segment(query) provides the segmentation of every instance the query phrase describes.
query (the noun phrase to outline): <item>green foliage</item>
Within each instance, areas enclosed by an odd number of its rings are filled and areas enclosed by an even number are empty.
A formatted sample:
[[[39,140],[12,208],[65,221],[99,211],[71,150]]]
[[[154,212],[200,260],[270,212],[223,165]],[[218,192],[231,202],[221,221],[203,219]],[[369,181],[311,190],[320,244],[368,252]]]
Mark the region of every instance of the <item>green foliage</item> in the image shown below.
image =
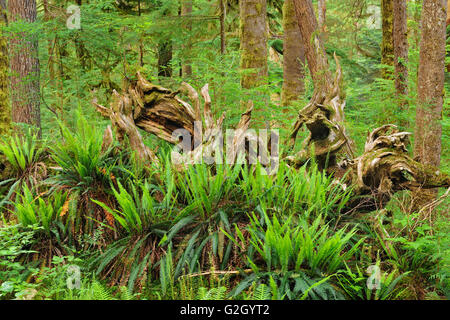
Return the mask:
[[[222,286],[217,288],[208,289],[204,287],[199,288],[198,295],[198,300],[224,300],[226,296],[227,288]]]
[[[2,137],[2,141],[0,144],[0,152],[3,153],[7,160],[12,166],[18,176],[20,177],[39,162],[44,151],[38,138],[38,134],[34,132],[30,127],[22,135],[18,135],[7,137]]]
[[[131,182],[131,194],[124,188],[120,182],[117,182],[119,190],[112,188],[115,197],[119,205],[120,210],[111,208],[99,201],[93,199],[92,201],[99,205],[113,215],[114,217],[125,230],[129,233],[136,233],[141,234],[146,231],[148,232],[153,225],[161,224],[174,218],[172,215],[176,211],[170,210],[173,205],[167,209],[163,203],[159,203],[152,197],[152,187],[146,180],[138,187]]]
[[[179,187],[182,193],[182,197],[192,206],[190,210],[200,212],[201,219],[205,220],[211,216],[217,210],[219,205],[229,200],[233,195],[238,176],[240,172],[240,166],[232,166],[218,164],[215,168],[215,172],[205,164],[200,164],[191,166],[181,175],[185,175],[180,179]]]
[[[156,168],[139,163],[130,148],[102,148],[104,127],[111,122],[99,116],[91,104],[94,97],[103,105],[109,104],[113,90],[120,92],[138,71],[154,83],[177,89],[181,81],[187,81],[197,89],[209,82],[213,114],[227,113],[223,128],[234,127],[243,111],[241,102],[254,101],[253,128],[274,127],[280,130],[281,141],[288,137],[293,119],[314,93],[310,74],[305,77],[305,94],[280,113],[279,98],[283,72],[281,65],[270,60],[268,84],[244,91],[240,84],[239,19],[238,1],[228,2],[226,22],[227,52],[219,55],[220,44],[217,1],[195,0],[192,14],[185,17],[178,15],[178,1],[140,1],[140,9],[135,1],[96,0],[81,4],[82,29],[68,30],[65,19],[52,11],[48,19],[39,10],[37,23],[13,22],[3,29],[11,36],[37,37],[40,44],[42,140],[30,129],[19,136],[3,137],[0,150],[11,172],[1,166],[0,201],[1,215],[21,224],[0,226],[0,299],[132,299],[136,298],[167,299],[378,299],[419,298],[413,293],[426,291],[425,297],[449,296],[449,236],[446,212],[439,211],[433,224],[424,217],[408,211],[403,200],[391,218],[388,211],[348,216],[344,211],[352,192],[311,163],[297,170],[282,161],[276,174],[268,177],[261,166],[194,165],[178,173],[170,161],[170,145],[142,131],[144,141],[154,150],[159,147],[160,166]],[[417,91],[417,73],[419,61],[420,1],[408,1],[409,57],[408,108],[400,108],[393,81],[380,79],[380,52],[381,30],[367,25],[368,5],[379,5],[378,1],[343,1],[327,2],[327,21],[324,41],[331,68],[336,68],[331,58],[335,52],[343,66],[346,94],[346,126],[359,151],[363,149],[367,130],[389,122],[397,124],[404,130],[413,131]],[[282,34],[280,1],[268,1],[268,21],[272,37],[269,43],[282,52],[278,37]],[[375,259],[382,270],[379,289],[370,291],[364,271]],[[159,76],[157,67],[163,46],[172,47],[171,77]],[[82,271],[80,288],[68,289],[66,281],[70,265],[78,265]],[[443,110],[442,150],[449,150],[448,109]],[[42,239],[58,246],[54,253],[37,245]],[[192,66],[192,75],[180,74],[180,65]],[[74,252],[74,256],[49,258],[59,251]],[[441,170],[449,168],[448,154],[443,153]],[[448,97],[444,95],[444,105],[448,106]],[[51,261],[51,266],[36,268]]]
[[[7,299],[20,299],[30,294],[36,285],[28,282],[27,279],[38,273],[38,268],[34,265],[30,263],[24,263],[21,259],[25,256],[36,252],[28,249],[35,241],[35,235],[42,229],[34,225],[28,227],[24,227],[20,225],[7,225],[0,226],[0,300]]]
[[[391,272],[380,272],[380,276],[378,286],[372,289],[367,284],[370,280],[357,265],[354,272],[347,267],[346,272],[338,276],[338,281],[341,287],[349,297],[351,300],[384,300],[401,298],[405,291],[405,289],[400,287],[401,281],[410,273],[408,272],[398,275],[398,271],[394,270]],[[379,260],[376,265],[379,269]]]
[[[94,191],[100,187],[109,185],[115,160],[111,158],[110,149],[102,153],[102,135],[97,128],[89,124],[85,118],[78,114],[76,117],[76,126],[72,131],[60,122],[60,128],[62,133],[63,141],[57,143],[51,147],[51,157],[59,167],[55,169],[59,172],[47,181],[54,186],[69,187],[76,189],[83,193],[90,191]]]
[[[38,225],[49,235],[50,235],[52,228],[59,219],[61,215],[65,214],[62,210],[68,210],[66,203],[68,203],[68,194],[58,191],[54,192],[46,201],[39,195],[37,195],[31,191],[27,185],[23,185],[22,193],[19,194],[14,204],[15,209],[12,211],[15,215],[20,223],[24,226]]]
[[[240,188],[246,202],[256,207],[260,204],[264,207],[280,213],[292,211],[304,212],[303,214],[307,216],[312,212],[316,214],[321,214],[332,217],[338,215],[349,199],[351,192],[349,189],[345,190],[329,176],[327,176],[324,172],[320,172],[315,164],[308,167],[304,166],[298,171],[292,168],[289,168],[285,162],[281,162],[275,177],[263,174],[260,165],[255,166],[254,172],[244,169],[241,171],[242,177]]]
[[[358,248],[363,239],[348,248],[350,241],[355,233],[355,229],[348,232],[343,228],[334,233],[330,233],[329,226],[323,224],[323,220],[320,215],[309,224],[307,220],[291,215],[283,218],[276,215],[269,217],[263,207],[258,207],[260,218],[254,212],[250,218],[250,223],[247,230],[250,236],[249,240],[252,248],[263,258],[267,271],[280,270],[282,274],[291,271],[299,271],[305,266],[310,269],[312,273],[321,272],[329,274],[336,272],[353,254]],[[254,272],[259,272],[260,270],[249,254],[248,261]],[[242,231],[236,225],[236,232],[241,243],[245,243]],[[233,237],[227,234],[230,239],[239,245]],[[344,252],[345,248],[349,250]]]

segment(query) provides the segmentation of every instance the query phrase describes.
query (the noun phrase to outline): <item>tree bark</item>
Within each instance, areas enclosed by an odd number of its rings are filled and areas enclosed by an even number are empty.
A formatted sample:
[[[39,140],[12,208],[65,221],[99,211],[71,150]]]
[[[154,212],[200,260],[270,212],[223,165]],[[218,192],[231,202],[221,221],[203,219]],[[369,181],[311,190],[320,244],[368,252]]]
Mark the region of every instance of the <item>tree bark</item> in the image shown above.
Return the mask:
[[[0,0],[0,67],[0,135],[8,133],[10,129],[11,119],[11,113],[9,99],[9,90],[8,86],[9,82],[8,75],[9,71],[8,52],[8,45],[7,40],[3,32],[3,27],[7,25],[7,15],[6,0]]]
[[[326,17],[326,0],[318,0],[318,19],[319,27],[322,33],[326,32],[325,31]]]
[[[241,61],[240,65],[242,71],[252,69],[252,71],[243,73],[241,80],[241,84],[242,88],[247,89],[253,88],[266,83],[268,74],[268,70],[267,55],[268,57],[267,40],[268,36],[267,23],[266,0],[247,0],[239,2],[240,8],[240,15]]]
[[[11,87],[12,107],[12,121],[18,123],[25,123],[33,125],[40,129],[40,92],[39,77],[40,73],[38,55],[38,41],[34,35],[24,34],[15,34],[10,42]],[[35,23],[37,13],[35,0],[9,0],[8,4],[9,8],[9,21],[13,21],[23,20],[29,23]]]
[[[192,13],[192,0],[182,0],[181,11],[181,16],[190,16]],[[185,59],[182,66],[182,76],[185,77],[190,77],[192,74],[192,67],[190,63],[189,59]],[[190,17],[188,17],[187,20],[183,21],[187,32],[189,34],[192,29],[192,27]],[[189,38],[186,39],[187,44],[183,44],[183,50],[185,51],[189,51],[190,49]],[[189,53],[186,53],[185,56],[189,56]]]
[[[225,54],[226,50],[226,2],[228,0],[219,0],[220,12],[220,28],[221,48],[221,55]]]
[[[381,60],[381,64],[394,67],[394,53],[393,30],[393,0],[381,0],[382,24],[382,31]],[[389,68],[382,68],[382,77],[385,79],[392,79],[393,75]]]
[[[158,164],[158,159],[152,151],[144,144],[138,128],[153,134],[170,143],[176,144],[180,142],[176,133],[182,128],[187,135],[186,139],[182,141],[185,146],[182,154],[172,154],[172,161],[182,169],[187,165],[204,162],[205,156],[207,163],[214,160],[218,149],[223,142],[222,129],[222,124],[225,118],[225,112],[219,119],[215,120],[211,111],[211,99],[206,84],[200,92],[204,100],[203,117],[201,113],[199,96],[195,89],[186,83],[176,92],[150,83],[138,73],[136,82],[130,83],[128,90],[120,94],[114,91],[110,108],[99,105],[94,98],[93,104],[103,116],[109,117],[119,142],[129,141],[131,149],[135,151],[139,159],[145,164]],[[236,133],[233,139],[231,153],[227,155],[227,159],[235,159],[240,150],[240,146],[244,146],[245,139],[255,141],[261,149],[264,143],[254,135],[247,132],[250,122],[253,104],[249,101],[247,110],[242,114],[241,119],[236,128]],[[109,126],[105,131],[103,149],[107,148],[112,142],[112,130]],[[187,94],[194,106],[178,98],[177,94],[182,91]],[[266,165],[271,162],[263,156],[261,162]],[[252,154],[256,154],[255,149]],[[248,152],[247,156],[252,153]]]
[[[283,7],[283,28],[284,32],[283,45],[283,81],[281,97],[281,102],[282,106],[288,106],[293,101],[297,99],[300,95],[304,93],[305,88],[304,79],[304,75],[305,55],[301,38],[302,37],[300,31],[297,21],[293,4],[293,0],[286,0]]]
[[[418,105],[416,111],[416,120],[415,143],[414,150],[415,156],[420,162],[438,167],[440,163],[441,147],[443,99],[445,72],[445,66],[446,22],[446,11],[447,5],[445,0],[423,0],[421,24],[420,58],[418,76]],[[436,192],[425,195],[423,193],[419,198],[418,203],[422,204],[428,201],[434,197]]]
[[[445,0],[424,0],[423,5],[421,27],[422,32],[420,46],[420,58],[418,76],[418,101],[419,105],[416,111],[416,121],[415,154],[422,162],[436,166],[440,165],[441,144],[442,124],[441,126],[443,101],[445,52],[446,32],[446,5]]]
[[[407,102],[405,97],[408,93],[408,47],[407,14],[407,4],[405,0],[394,0],[393,6],[394,12],[393,34],[394,48],[395,83],[396,92],[400,101],[400,105],[403,109],[407,108]]]
[[[55,78],[55,46],[56,38],[52,39],[48,39],[47,42],[47,49],[49,58],[47,63],[48,67],[49,77],[52,82]],[[44,16],[44,22],[48,22],[51,18],[49,8],[49,1],[47,0],[43,0]]]
[[[171,40],[164,40],[166,41],[161,41],[158,46],[158,76],[161,77],[171,77],[172,75],[172,64],[171,66],[173,52],[172,51],[173,49]]]
[[[450,0],[447,0],[447,15],[446,24],[447,26],[450,25]]]
[[[313,80],[315,87],[319,87],[324,85],[328,88],[331,84],[332,78],[324,48],[321,39],[317,32],[318,28],[318,23],[316,18],[311,0],[294,0],[294,6],[297,18],[297,23],[298,23],[304,45],[303,45],[311,76]]]

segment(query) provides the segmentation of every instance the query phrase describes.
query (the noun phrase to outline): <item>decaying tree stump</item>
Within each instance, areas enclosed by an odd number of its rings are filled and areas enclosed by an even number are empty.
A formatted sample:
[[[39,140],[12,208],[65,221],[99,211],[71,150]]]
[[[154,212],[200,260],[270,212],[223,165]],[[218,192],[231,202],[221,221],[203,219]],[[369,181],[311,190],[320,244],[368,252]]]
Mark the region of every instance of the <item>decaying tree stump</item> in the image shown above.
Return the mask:
[[[333,81],[328,81],[317,83],[313,96],[307,106],[300,111],[292,132],[290,136],[289,144],[291,148],[293,147],[299,130],[304,126],[311,132],[308,137],[303,143],[302,150],[294,156],[288,156],[287,160],[297,167],[301,166],[312,157],[313,152],[320,168],[324,169],[326,164],[331,168],[344,158],[352,159],[354,157],[353,148],[354,142],[348,138],[344,124],[345,95],[342,90],[342,71],[338,60],[335,55],[337,67],[336,75]]]
[[[342,178],[347,186],[352,186],[355,197],[351,200],[352,206],[362,210],[370,210],[383,207],[394,193],[399,190],[423,188],[450,187],[450,177],[440,172],[438,168],[427,166],[415,161],[408,156],[406,147],[408,140],[409,132],[398,132],[395,125],[386,125],[369,133],[367,139],[364,152],[360,157],[355,158],[352,140],[346,135],[344,121],[345,94],[342,84],[342,69],[335,55],[336,67],[336,72],[333,78],[318,30],[318,26],[311,0],[294,0],[294,5],[306,55],[315,90],[312,98],[307,106],[300,111],[290,138],[290,146],[293,147],[299,130],[304,126],[309,130],[309,136],[303,143],[302,150],[295,155],[290,155],[285,158],[293,165],[298,167],[304,164],[311,158],[315,158],[319,167],[338,178]]]
[[[94,105],[102,115],[110,118],[117,135],[119,142],[123,142],[126,135],[131,147],[143,162],[157,163],[157,158],[151,150],[145,145],[137,128],[153,134],[168,142],[182,147],[183,152],[172,152],[172,161],[176,164],[187,165],[204,161],[213,163],[216,157],[223,159],[223,144],[222,125],[225,118],[225,112],[215,121],[211,111],[211,99],[206,84],[201,90],[201,94],[204,101],[203,116],[200,109],[200,100],[197,91],[187,83],[183,83],[179,90],[174,91],[152,84],[137,73],[137,81],[130,83],[127,92],[120,94],[114,91],[111,106],[107,108],[93,101]],[[247,109],[242,115],[231,142],[232,147],[227,147],[226,161],[233,164],[242,151],[248,157],[257,155],[259,150],[259,160],[267,166],[271,163],[267,152],[261,152],[262,149],[268,149],[268,141],[262,141],[254,132],[248,132],[253,107],[253,103],[249,101]],[[104,136],[104,144],[108,145],[112,140],[112,134],[111,127],[107,127]],[[193,106],[177,97],[180,92],[187,94]]]
[[[368,211],[384,207],[395,192],[403,190],[414,190],[420,188],[428,189],[439,187],[450,187],[450,176],[440,172],[439,169],[423,164],[412,159],[407,152],[408,136],[411,134],[407,132],[398,132],[396,125],[386,125],[376,129],[369,133],[366,141],[364,153],[358,158],[348,161],[345,160],[338,164],[339,172],[344,172],[347,174],[343,180],[353,187],[353,192],[355,196],[365,196],[358,199],[354,199],[350,201],[352,206],[360,211]]]

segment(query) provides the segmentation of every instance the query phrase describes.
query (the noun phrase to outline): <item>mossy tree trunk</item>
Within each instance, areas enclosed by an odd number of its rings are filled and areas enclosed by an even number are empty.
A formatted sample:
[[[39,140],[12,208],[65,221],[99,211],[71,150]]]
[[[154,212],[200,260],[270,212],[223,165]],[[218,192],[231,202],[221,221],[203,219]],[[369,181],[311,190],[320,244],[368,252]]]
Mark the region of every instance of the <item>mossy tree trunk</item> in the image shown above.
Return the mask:
[[[35,35],[28,33],[14,35],[10,42],[9,50],[10,54],[11,78],[12,116],[12,121],[16,123],[24,123],[33,125],[40,129],[40,89],[39,72],[40,74],[38,55],[38,41]],[[22,20],[30,23],[34,23],[37,17],[36,4],[36,0],[8,0],[9,21],[15,21]]]
[[[415,143],[414,149],[416,158],[422,163],[435,166],[439,166],[441,153],[442,119],[445,69],[446,19],[446,11],[447,5],[446,0],[424,0],[422,10],[421,27],[420,58],[418,76],[418,105],[416,111],[416,120]],[[421,193],[417,200],[419,206],[433,198],[436,193],[432,192],[428,194]]]
[[[9,90],[8,86],[9,82],[8,76],[9,72],[8,51],[8,46],[6,36],[4,35],[2,30],[0,30],[0,97],[0,135],[7,133],[10,129],[11,119],[11,112],[9,100]],[[7,25],[7,15],[6,0],[0,0],[0,29]]]
[[[226,19],[227,9],[226,0],[219,0],[220,14],[220,28],[221,48],[221,55],[225,54],[226,50]]]
[[[406,96],[408,93],[408,41],[407,18],[407,3],[403,0],[394,0],[393,6],[394,14],[393,32],[394,48],[395,83],[396,91],[399,100],[399,104],[402,109],[406,109],[408,104],[407,103]]]
[[[288,106],[293,101],[297,99],[300,95],[304,93],[305,88],[304,79],[304,73],[305,55],[301,38],[301,33],[297,21],[293,4],[293,0],[286,0],[283,7],[283,28],[284,32],[283,45],[283,81],[281,97],[281,102],[282,106]]]
[[[187,43],[183,45],[183,49],[186,53],[185,57],[186,56],[189,56],[189,52],[191,48],[189,41],[190,34],[189,34],[192,29],[191,19],[190,16],[192,13],[192,0],[182,0],[181,5],[181,16],[184,17],[183,23],[187,33],[188,33],[188,38],[187,36],[186,41]],[[189,59],[185,59],[185,60],[182,65],[182,76],[185,77],[190,77],[192,74],[192,67],[190,62]]]
[[[316,88],[324,86],[328,88],[331,84],[332,78],[327,59],[320,35],[317,31],[318,29],[318,22],[314,13],[314,9],[311,0],[294,0],[294,6],[297,18],[297,22],[301,33],[301,38],[312,79]]]
[[[251,69],[252,71],[243,73],[241,79],[241,86],[245,89],[250,89],[266,83],[268,74],[268,64],[267,59],[268,55],[267,42],[268,37],[267,22],[267,4],[266,0],[247,0],[239,2],[240,8],[240,26],[241,70],[245,71]]]
[[[169,38],[169,40],[165,40],[160,42],[158,46],[158,76],[161,77],[171,77],[172,75],[172,67],[171,62],[172,64],[173,49],[172,42]]]
[[[381,64],[394,67],[394,53],[393,30],[393,0],[381,0],[382,26],[382,33],[381,56]],[[385,79],[393,79],[393,75],[389,68],[382,68],[382,77]]]

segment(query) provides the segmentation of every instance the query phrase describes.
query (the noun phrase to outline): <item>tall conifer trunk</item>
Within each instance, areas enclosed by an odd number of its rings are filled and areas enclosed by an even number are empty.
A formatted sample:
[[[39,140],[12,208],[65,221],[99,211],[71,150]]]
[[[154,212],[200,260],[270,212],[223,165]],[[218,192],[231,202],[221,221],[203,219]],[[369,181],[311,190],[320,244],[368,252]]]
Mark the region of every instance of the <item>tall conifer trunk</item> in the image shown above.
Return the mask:
[[[12,105],[12,121],[18,123],[25,123],[34,125],[40,129],[40,89],[39,80],[40,72],[38,56],[38,42],[35,35],[26,34],[18,34],[14,35],[10,42],[11,89]],[[13,22],[21,20],[31,23],[35,23],[37,14],[35,0],[8,0],[9,20]]]

